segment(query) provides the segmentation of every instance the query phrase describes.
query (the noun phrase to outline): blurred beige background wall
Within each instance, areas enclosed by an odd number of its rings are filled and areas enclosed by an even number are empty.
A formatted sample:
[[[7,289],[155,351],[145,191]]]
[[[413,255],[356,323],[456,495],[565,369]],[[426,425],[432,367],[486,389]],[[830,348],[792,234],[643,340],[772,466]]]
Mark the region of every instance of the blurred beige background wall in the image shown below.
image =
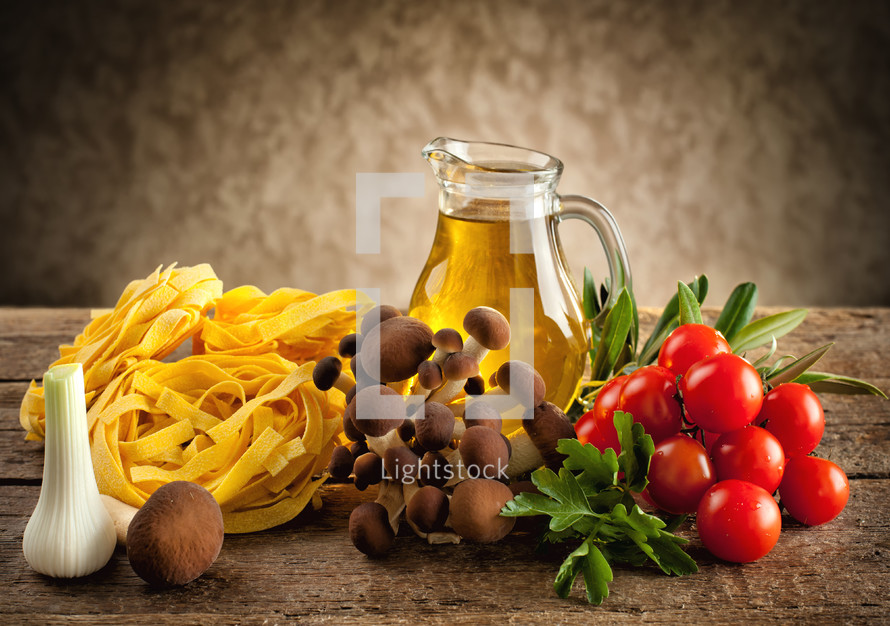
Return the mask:
[[[662,305],[680,280],[705,272],[711,280],[711,303],[720,304],[735,284],[752,279],[761,287],[761,303],[788,305],[890,305],[890,4],[883,2],[611,2],[405,1],[377,2],[91,2],[4,2],[0,11],[0,304],[112,305],[128,280],[146,275],[160,264],[210,262],[228,287],[251,282],[267,290],[287,285],[319,292],[349,286],[381,286],[385,300],[405,307],[432,241],[436,216],[435,182],[419,152],[425,142],[440,135],[518,144],[554,154],[567,164],[559,191],[594,196],[613,210],[627,242],[640,304]],[[359,172],[426,172],[426,197],[383,202],[383,255],[355,254],[355,174]],[[560,228],[576,277],[586,263],[602,278],[604,266],[598,241],[582,224],[569,221]]]

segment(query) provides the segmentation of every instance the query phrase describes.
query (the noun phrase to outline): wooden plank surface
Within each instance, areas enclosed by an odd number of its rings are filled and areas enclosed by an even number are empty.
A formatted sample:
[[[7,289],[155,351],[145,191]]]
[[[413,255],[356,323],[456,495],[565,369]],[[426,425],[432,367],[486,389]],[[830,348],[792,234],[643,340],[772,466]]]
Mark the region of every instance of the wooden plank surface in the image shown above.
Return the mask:
[[[436,621],[474,624],[492,622],[530,623],[760,621],[882,622],[890,611],[890,404],[877,398],[822,395],[827,421],[826,435],[817,452],[838,462],[851,477],[851,500],[840,518],[822,527],[806,528],[784,515],[780,543],[767,557],[746,566],[718,562],[704,550],[689,522],[680,532],[691,539],[689,550],[702,570],[697,574],[676,579],[649,568],[617,569],[610,596],[601,607],[589,607],[578,584],[568,601],[555,597],[551,582],[568,547],[551,547],[545,554],[536,554],[534,536],[517,532],[495,545],[428,546],[403,527],[392,552],[384,559],[370,560],[353,549],[346,532],[347,515],[360,501],[374,498],[373,489],[363,494],[342,483],[323,487],[324,509],[305,512],[293,522],[263,533],[227,536],[220,558],[202,578],[179,590],[151,590],[133,573],[121,548],[103,570],[82,580],[57,581],[30,571],[21,554],[21,536],[39,494],[43,444],[24,441],[17,410],[28,380],[39,377],[57,355],[57,344],[72,339],[89,318],[88,310],[0,310],[0,584],[6,592],[0,596],[0,623],[284,623],[299,622],[356,623]],[[802,354],[832,340],[837,343],[818,368],[864,378],[886,390],[890,387],[886,355],[890,349],[890,309],[812,310],[802,327],[780,342],[780,353]],[[642,311],[643,331],[654,322],[656,311]]]

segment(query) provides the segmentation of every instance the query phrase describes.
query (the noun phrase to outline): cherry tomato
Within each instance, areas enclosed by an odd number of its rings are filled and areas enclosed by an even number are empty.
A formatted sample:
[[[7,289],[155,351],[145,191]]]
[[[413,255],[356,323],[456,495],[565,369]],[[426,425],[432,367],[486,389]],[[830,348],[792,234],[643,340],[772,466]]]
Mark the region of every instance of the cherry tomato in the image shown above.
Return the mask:
[[[697,524],[699,535],[705,547],[715,556],[727,561],[742,563],[755,561],[767,554],[776,545],[781,529],[781,515],[777,503],[766,490],[750,482],[731,479],[718,482],[703,495],[697,510]]]
[[[620,375],[606,382],[597,395],[592,410],[600,438],[600,444],[591,441],[602,452],[607,448],[613,448],[616,454],[620,454],[621,448],[615,428],[613,419],[614,413],[619,407],[620,394],[628,375]]]
[[[650,462],[647,491],[652,502],[659,508],[673,514],[694,513],[703,494],[716,482],[714,468],[704,448],[699,442],[684,434],[679,434],[666,438],[657,444]]]
[[[808,386],[797,383],[784,383],[776,387],[766,394],[760,413],[757,419],[758,423],[766,420],[765,428],[779,440],[788,458],[807,455],[817,447],[824,433],[825,421],[823,409],[817,396]]]
[[[688,419],[707,431],[721,433],[745,427],[759,414],[763,400],[763,390],[761,378],[756,369],[743,358],[731,353],[725,353],[707,358],[692,365],[681,380],[679,385]]]
[[[676,376],[669,370],[659,366],[651,365],[642,367],[630,374],[624,383],[620,393],[619,409],[632,414],[634,421],[640,423],[656,444],[666,438],[679,432],[682,425],[682,413],[680,404],[675,397],[677,393]]]
[[[669,334],[663,343],[658,356],[658,365],[669,369],[677,376],[685,375],[689,367],[695,363],[705,358],[732,351],[727,341],[720,332],[706,325],[688,323],[680,326]]]
[[[751,425],[744,428],[722,434],[712,447],[711,456],[716,472],[717,480],[737,479],[755,483],[770,493],[775,492],[781,482],[785,465],[785,458],[781,443],[771,434],[762,428]]]
[[[582,415],[574,425],[577,438],[582,444],[591,443],[595,445],[602,439],[596,423],[594,411],[592,409]]]
[[[809,526],[819,525],[830,521],[837,517],[845,507],[849,498],[849,483],[846,475],[838,465],[826,459],[807,456],[797,456],[788,461],[779,491],[782,504],[793,518]]]

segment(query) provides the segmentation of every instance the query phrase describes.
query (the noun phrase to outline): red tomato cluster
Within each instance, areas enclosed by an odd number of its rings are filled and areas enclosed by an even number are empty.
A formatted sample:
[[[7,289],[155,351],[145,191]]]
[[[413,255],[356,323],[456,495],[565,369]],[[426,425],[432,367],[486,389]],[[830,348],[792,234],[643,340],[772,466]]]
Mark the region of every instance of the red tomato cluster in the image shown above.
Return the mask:
[[[628,412],[651,435],[656,447],[649,467],[649,484],[642,496],[656,507],[671,513],[696,513],[698,531],[704,546],[717,557],[734,562],[753,562],[768,553],[776,544],[781,528],[781,514],[773,494],[778,490],[783,505],[791,516],[806,525],[818,525],[834,519],[845,508],[849,495],[849,484],[843,471],[833,462],[808,455],[818,446],[824,431],[824,414],[818,398],[805,384],[782,383],[765,394],[760,373],[742,357],[735,355],[721,333],[703,324],[686,324],[677,328],[663,343],[657,365],[643,366],[630,374],[615,377],[603,386],[592,408],[575,424],[579,441],[595,445],[601,452],[608,448],[621,452],[612,417],[616,409]]]

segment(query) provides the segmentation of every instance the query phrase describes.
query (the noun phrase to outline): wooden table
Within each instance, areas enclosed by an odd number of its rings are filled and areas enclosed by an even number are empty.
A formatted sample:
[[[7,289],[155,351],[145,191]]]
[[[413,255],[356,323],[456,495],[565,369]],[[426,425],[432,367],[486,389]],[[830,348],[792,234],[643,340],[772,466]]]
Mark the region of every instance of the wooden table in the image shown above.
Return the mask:
[[[371,561],[353,549],[345,529],[350,510],[362,500],[374,498],[373,489],[361,495],[350,485],[328,485],[323,489],[324,509],[306,513],[282,527],[254,535],[228,535],[218,560],[204,576],[184,588],[162,591],[151,589],[134,574],[120,547],[104,570],[81,580],[53,580],[29,569],[21,553],[22,534],[40,493],[43,443],[25,442],[18,420],[19,405],[30,378],[39,378],[57,355],[57,344],[70,341],[88,320],[88,311],[79,309],[0,309],[0,611],[0,623],[175,623],[406,622],[497,623],[668,622],[800,620],[807,622],[887,622],[890,609],[890,402],[875,397],[822,395],[828,427],[817,454],[836,460],[850,476],[851,498],[840,518],[821,527],[806,528],[784,515],[783,532],[776,549],[756,563],[744,565],[721,563],[705,552],[689,522],[680,532],[691,539],[688,550],[700,565],[700,573],[680,578],[665,576],[654,568],[616,569],[610,596],[601,607],[587,605],[579,582],[568,600],[557,598],[551,584],[566,550],[558,547],[537,555],[533,536],[516,533],[495,545],[428,546],[403,528],[389,557]],[[866,379],[885,390],[890,389],[890,309],[813,309],[802,326],[780,342],[780,353],[803,354],[830,341],[837,342],[818,368]],[[653,325],[656,311],[646,310],[641,314],[644,331]]]

